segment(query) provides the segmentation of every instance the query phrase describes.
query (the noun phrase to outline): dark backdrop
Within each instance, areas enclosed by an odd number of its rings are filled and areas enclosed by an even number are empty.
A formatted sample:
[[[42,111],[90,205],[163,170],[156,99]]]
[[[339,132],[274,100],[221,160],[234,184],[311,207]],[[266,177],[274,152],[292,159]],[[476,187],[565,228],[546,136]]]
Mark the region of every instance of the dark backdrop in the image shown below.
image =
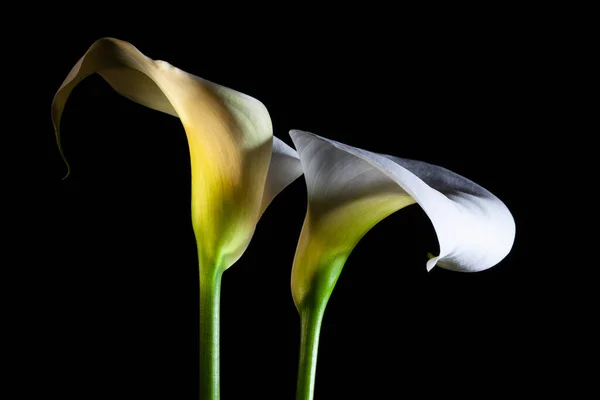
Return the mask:
[[[47,238],[41,251],[48,267],[38,270],[35,281],[46,288],[39,306],[43,348],[39,368],[48,374],[47,391],[68,398],[146,398],[193,399],[197,397],[198,280],[195,245],[190,220],[190,171],[187,141],[178,119],[145,108],[117,95],[98,75],[88,78],[72,92],[62,119],[64,150],[72,165],[72,176],[61,182],[65,169],[55,145],[49,113],[53,95],[73,65],[96,39],[107,35],[129,41],[150,58],[165,60],[184,70],[258,98],[269,108],[276,135],[290,145],[289,129],[303,129],[362,148],[441,165],[480,183],[504,201],[516,219],[517,233],[513,251],[495,268],[475,274],[452,273],[438,268],[426,273],[426,253],[438,251],[435,234],[425,214],[415,204],[387,218],[365,235],[348,260],[327,309],[321,338],[316,399],[363,399],[472,396],[531,394],[560,388],[571,367],[565,358],[571,349],[548,337],[561,325],[560,290],[554,290],[551,269],[535,257],[540,248],[530,232],[536,150],[544,75],[539,62],[539,40],[521,23],[484,20],[474,25],[421,26],[411,30],[390,22],[368,26],[357,25],[316,31],[312,23],[256,29],[249,25],[223,30],[199,26],[178,34],[175,30],[119,28],[112,22],[95,31],[83,24],[36,39],[51,49],[52,58],[45,58],[41,96],[47,101],[47,119],[42,141],[47,142],[43,214],[49,218],[40,234]],[[223,277],[221,333],[222,399],[294,399],[300,324],[290,293],[290,269],[306,206],[305,182],[301,177],[278,196],[263,216],[247,252]]]

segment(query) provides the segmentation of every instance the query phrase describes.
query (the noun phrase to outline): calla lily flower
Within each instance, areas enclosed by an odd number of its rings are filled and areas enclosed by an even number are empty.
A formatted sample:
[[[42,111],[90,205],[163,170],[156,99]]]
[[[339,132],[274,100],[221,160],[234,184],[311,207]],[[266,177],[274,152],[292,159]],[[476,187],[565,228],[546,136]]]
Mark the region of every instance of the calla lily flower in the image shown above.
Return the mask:
[[[52,118],[61,155],[59,125],[65,104],[73,88],[86,77],[94,73],[100,74],[119,94],[147,107],[178,117],[181,121],[188,139],[191,161],[192,191],[192,221],[197,243],[200,268],[200,340],[201,399],[219,399],[219,304],[221,273],[238,260],[249,244],[259,218],[272,199],[284,188],[302,173],[295,151],[273,136],[271,119],[265,106],[259,100],[185,72],[165,62],[150,59],[129,43],[111,38],[104,38],[95,42],[72,69],[58,90],[52,103]]]
[[[401,208],[414,204],[420,205],[431,221],[439,242],[439,254],[430,258],[425,267],[430,270],[435,266],[454,271],[469,272],[482,271],[497,264],[510,252],[515,236],[515,223],[507,207],[494,195],[475,183],[447,169],[423,162],[374,153],[353,147],[303,131],[293,130],[290,134],[300,157],[308,191],[308,208],[294,260],[292,276],[292,290],[294,301],[301,317],[302,339],[298,383],[298,400],[313,398],[319,332],[326,305],[346,260],[361,238],[378,222]]]

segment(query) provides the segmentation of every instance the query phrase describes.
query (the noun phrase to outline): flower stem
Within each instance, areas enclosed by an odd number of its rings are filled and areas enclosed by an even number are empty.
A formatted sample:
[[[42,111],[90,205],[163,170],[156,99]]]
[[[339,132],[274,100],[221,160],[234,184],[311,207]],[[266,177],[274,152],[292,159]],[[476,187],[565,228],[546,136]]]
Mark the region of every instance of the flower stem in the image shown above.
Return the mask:
[[[220,389],[219,385],[220,377],[219,335],[220,323],[220,298],[222,271],[220,268],[210,268],[206,270],[200,267],[200,321],[199,325],[200,341],[199,345],[200,361],[200,400],[219,400],[220,396]]]
[[[325,309],[325,305],[318,307],[306,307],[300,312],[301,322],[301,340],[299,361],[298,376],[296,400],[312,400],[314,395],[319,338],[323,316]]]

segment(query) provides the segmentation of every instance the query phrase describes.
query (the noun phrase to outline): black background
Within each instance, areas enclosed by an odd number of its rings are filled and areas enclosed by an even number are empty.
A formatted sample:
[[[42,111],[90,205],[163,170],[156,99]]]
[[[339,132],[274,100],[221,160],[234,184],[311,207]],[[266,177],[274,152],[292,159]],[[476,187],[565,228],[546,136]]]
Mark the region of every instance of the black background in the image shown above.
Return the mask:
[[[70,178],[62,180],[65,169],[55,145],[49,110],[53,95],[74,64],[97,38],[110,36],[129,41],[148,56],[260,99],[271,113],[275,135],[291,145],[289,129],[302,129],[365,149],[439,164],[473,180],[496,194],[513,213],[518,231],[512,252],[495,268],[472,275],[425,268],[426,253],[438,251],[435,234],[425,214],[413,205],[383,220],[364,237],[348,260],[327,309],[321,339],[316,391],[316,399],[364,399],[412,397],[516,395],[573,389],[574,362],[579,334],[563,327],[580,325],[580,316],[562,301],[576,291],[556,273],[551,262],[537,257],[543,249],[532,232],[535,200],[539,194],[534,178],[539,154],[540,120],[548,116],[542,101],[547,89],[542,51],[547,44],[543,34],[521,19],[484,18],[470,24],[427,21],[408,26],[399,21],[318,25],[311,20],[288,24],[282,16],[279,25],[245,25],[219,30],[218,20],[179,31],[156,25],[138,29],[111,21],[98,30],[82,23],[37,39],[39,49],[51,48],[52,57],[45,59],[37,90],[47,109],[41,141],[45,144],[43,200],[35,208],[45,223],[30,237],[45,237],[43,246],[32,245],[26,257],[45,260],[30,269],[43,294],[36,307],[39,354],[36,363],[46,391],[67,398],[197,398],[198,279],[194,238],[190,221],[190,168],[186,138],[178,119],[145,108],[117,95],[98,75],[86,79],[72,93],[62,118],[64,149],[73,169]],[[277,197],[261,219],[247,252],[223,277],[221,329],[221,399],[294,399],[300,324],[290,293],[290,269],[306,206],[305,182],[301,177]]]

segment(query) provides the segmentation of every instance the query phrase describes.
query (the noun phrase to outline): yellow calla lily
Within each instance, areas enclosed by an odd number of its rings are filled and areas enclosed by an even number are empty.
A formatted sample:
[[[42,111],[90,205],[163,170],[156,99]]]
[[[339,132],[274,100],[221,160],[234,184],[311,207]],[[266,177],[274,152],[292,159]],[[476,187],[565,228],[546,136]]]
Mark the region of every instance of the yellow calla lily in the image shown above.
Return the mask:
[[[180,118],[188,140],[191,160],[192,192],[192,221],[197,243],[200,268],[200,288],[201,396],[205,399],[217,399],[219,395],[218,382],[218,319],[221,273],[239,259],[249,244],[260,216],[271,200],[286,186],[303,173],[295,151],[273,136],[271,120],[266,108],[259,100],[185,72],[163,61],[150,59],[129,43],[111,38],[103,38],[94,43],[72,69],[58,90],[52,103],[52,118],[60,151],[60,119],[67,100],[74,87],[90,74],[98,73],[120,94],[142,105]]]

